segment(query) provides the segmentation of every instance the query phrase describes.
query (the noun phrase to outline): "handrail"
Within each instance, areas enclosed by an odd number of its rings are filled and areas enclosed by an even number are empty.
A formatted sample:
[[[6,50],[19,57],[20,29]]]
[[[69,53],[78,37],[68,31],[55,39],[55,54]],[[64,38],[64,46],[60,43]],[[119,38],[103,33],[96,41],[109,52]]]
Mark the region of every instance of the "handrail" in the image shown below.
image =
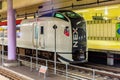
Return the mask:
[[[59,65],[65,65],[65,70],[63,71],[62,69],[58,69],[57,67],[56,71],[61,72],[63,72],[64,76],[66,76],[66,78],[70,78],[68,77],[78,79],[82,78],[86,80],[91,80],[91,79],[95,80],[95,75],[96,73],[105,74],[117,76],[120,76],[120,74],[116,74],[111,72],[98,70],[97,69],[93,69],[84,67],[77,66],[69,64],[59,63],[61,62],[56,62],[57,65],[61,64]],[[72,70],[69,70],[69,67],[74,67],[74,69],[78,69],[77,68],[81,70],[85,70],[91,72],[92,72],[93,76],[94,77],[89,78],[91,77],[87,77],[80,74],[74,73],[73,74]],[[29,67],[30,65],[30,71],[32,71],[34,67],[33,68],[33,64],[37,64],[35,63],[33,63],[33,59],[36,59],[36,57],[29,56],[25,55],[17,54],[17,55],[19,58],[17,60],[19,61],[23,61],[24,63],[24,60],[20,59],[20,57],[20,56],[23,57],[21,56],[26,57],[27,57],[31,60],[30,61],[26,61],[27,62],[31,63],[30,64]],[[48,62],[52,62],[54,66],[54,61],[50,60],[48,60],[41,58],[39,58],[36,60],[45,61],[46,64],[43,64],[48,67],[49,67],[49,69],[55,70],[54,69],[54,67],[51,67],[48,65]],[[37,62],[38,66],[35,67],[39,68],[42,64],[38,64]],[[6,59],[5,56],[4,59]]]

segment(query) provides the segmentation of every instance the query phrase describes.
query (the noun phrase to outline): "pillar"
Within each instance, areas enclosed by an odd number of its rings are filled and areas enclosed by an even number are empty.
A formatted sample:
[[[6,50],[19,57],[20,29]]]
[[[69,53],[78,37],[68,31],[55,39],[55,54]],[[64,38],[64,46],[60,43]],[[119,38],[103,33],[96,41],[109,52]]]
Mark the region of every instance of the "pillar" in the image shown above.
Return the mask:
[[[107,55],[107,65],[114,65],[114,55],[109,53]]]
[[[7,22],[8,30],[8,60],[16,60],[16,25],[15,12],[13,9],[13,0],[7,0],[7,20],[8,24]]]

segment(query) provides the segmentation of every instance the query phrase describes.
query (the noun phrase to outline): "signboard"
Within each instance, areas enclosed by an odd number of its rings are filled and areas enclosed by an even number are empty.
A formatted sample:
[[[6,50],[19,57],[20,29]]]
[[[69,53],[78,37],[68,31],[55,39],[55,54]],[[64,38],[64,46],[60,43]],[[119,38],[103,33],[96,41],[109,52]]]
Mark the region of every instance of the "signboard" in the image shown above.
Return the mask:
[[[119,38],[120,36],[120,23],[117,23],[116,26],[116,37]]]
[[[48,67],[44,66],[41,66],[39,70],[39,72],[45,74],[47,71]]]

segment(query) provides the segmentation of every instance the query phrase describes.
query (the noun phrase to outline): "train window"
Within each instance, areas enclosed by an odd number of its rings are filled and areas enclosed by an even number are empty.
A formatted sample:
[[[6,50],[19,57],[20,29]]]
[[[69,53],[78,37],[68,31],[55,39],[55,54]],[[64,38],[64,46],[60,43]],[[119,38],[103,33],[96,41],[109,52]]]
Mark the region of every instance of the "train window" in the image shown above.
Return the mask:
[[[43,34],[44,34],[44,27],[42,25],[41,28],[40,33]]]
[[[63,19],[64,17],[62,14],[56,13],[55,16],[56,17]]]
[[[63,12],[59,12],[65,15],[70,18],[80,18],[80,15],[74,12],[70,11],[61,11]]]
[[[62,14],[60,13],[56,13],[55,12],[54,17],[62,19],[66,21],[68,21],[67,18]]]
[[[70,18],[76,18],[81,17],[79,15],[73,12],[66,12],[66,15]]]
[[[38,28],[35,24],[34,33],[35,31],[34,38],[37,39],[38,39]]]

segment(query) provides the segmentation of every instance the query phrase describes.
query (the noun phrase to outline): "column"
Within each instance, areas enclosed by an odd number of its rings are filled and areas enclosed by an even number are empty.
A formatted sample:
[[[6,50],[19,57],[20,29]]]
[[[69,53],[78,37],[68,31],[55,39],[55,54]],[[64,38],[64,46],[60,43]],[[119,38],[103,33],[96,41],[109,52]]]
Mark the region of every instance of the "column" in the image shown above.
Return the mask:
[[[107,65],[114,65],[114,54],[112,54],[108,53],[107,56]]]
[[[7,18],[8,24],[7,22],[8,30],[8,60],[16,60],[16,25],[15,12],[13,9],[13,0],[7,0],[7,10],[8,8],[7,13]]]

